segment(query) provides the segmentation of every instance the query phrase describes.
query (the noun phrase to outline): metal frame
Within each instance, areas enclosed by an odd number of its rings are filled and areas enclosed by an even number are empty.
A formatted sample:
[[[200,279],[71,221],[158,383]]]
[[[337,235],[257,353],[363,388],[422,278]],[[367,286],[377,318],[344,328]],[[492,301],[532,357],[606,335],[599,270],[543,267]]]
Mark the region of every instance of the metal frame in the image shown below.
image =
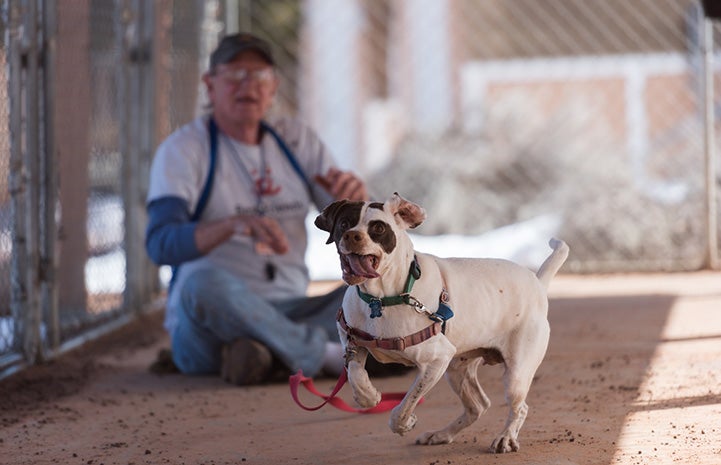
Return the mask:
[[[28,1],[11,4],[8,11],[10,68],[10,93],[11,159],[11,193],[14,210],[14,221],[11,308],[15,323],[15,341],[21,341],[22,346],[17,348],[28,363],[36,363],[43,359],[41,331],[42,323],[42,275],[40,271],[41,251],[47,251],[48,247],[41,243],[41,226],[48,226],[40,219],[41,197],[43,193],[41,153],[47,148],[44,136],[45,126],[40,118],[44,95],[41,68],[44,50],[38,40],[39,35],[44,32],[44,16],[37,2]]]
[[[706,208],[706,236],[707,242],[706,267],[710,269],[715,270],[719,268],[719,256],[717,228],[717,217],[718,213],[717,202],[715,148],[714,85],[713,48],[713,21],[709,18],[704,18],[701,29],[703,54],[704,90],[704,136],[705,170]]]
[[[144,252],[145,196],[150,160],[155,147],[154,78],[151,48],[154,39],[156,3],[139,0],[120,0],[116,1],[117,37],[124,57],[118,65],[118,106],[121,124],[119,145],[123,156],[122,185],[125,220],[126,285],[123,297],[123,308],[97,323],[89,315],[88,326],[80,335],[63,340],[58,302],[56,275],[57,221],[55,217],[58,187],[53,117],[54,61],[56,50],[55,24],[57,1],[5,0],[2,6],[7,33],[10,113],[10,188],[14,214],[11,311],[14,322],[14,340],[16,345],[12,353],[0,356],[0,379],[25,366],[35,364],[77,347],[90,340],[112,331],[129,322],[139,313],[160,308],[154,294],[160,289],[156,270]]]
[[[27,308],[27,296],[25,285],[27,258],[27,250],[25,246],[25,222],[26,212],[23,197],[27,182],[22,175],[23,169],[23,152],[22,115],[23,111],[22,100],[23,87],[22,83],[24,26],[22,22],[24,15],[24,5],[18,3],[4,4],[4,19],[7,29],[7,44],[9,83],[8,87],[10,136],[9,187],[14,214],[13,243],[13,250],[11,268],[11,313],[14,322],[13,335],[15,353],[5,356],[0,362],[4,366],[14,367],[23,361],[23,348],[19,344],[25,340],[24,333],[26,325],[24,316]]]
[[[118,92],[121,125],[120,150],[123,155],[122,180],[123,201],[125,208],[125,219],[126,285],[124,296],[125,310],[141,308],[157,285],[148,272],[154,268],[149,262],[144,251],[145,199],[143,195],[147,188],[145,176],[137,176],[137,173],[147,173],[154,142],[154,129],[153,107],[154,96],[151,46],[155,14],[154,3],[137,0],[124,0],[120,2],[121,11],[118,35],[123,58],[118,71],[121,78]]]

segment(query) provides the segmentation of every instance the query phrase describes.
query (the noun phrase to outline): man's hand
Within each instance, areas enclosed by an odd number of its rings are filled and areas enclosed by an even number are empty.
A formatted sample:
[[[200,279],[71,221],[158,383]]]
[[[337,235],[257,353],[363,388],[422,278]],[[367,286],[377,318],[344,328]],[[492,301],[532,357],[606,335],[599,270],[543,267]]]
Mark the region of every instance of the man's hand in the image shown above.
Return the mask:
[[[364,182],[359,178],[350,172],[338,170],[337,168],[331,168],[325,176],[316,175],[315,180],[317,182],[337,200],[347,199],[353,201],[364,201],[368,200],[368,193]]]
[[[235,234],[249,236],[255,239],[256,251],[260,254],[283,254],[290,250],[287,237],[276,220],[268,217],[243,215],[237,215],[219,220],[199,224],[195,231],[195,238],[196,246],[202,254],[208,253],[216,247],[227,241]]]
[[[255,239],[257,252],[264,255],[273,253],[278,254],[283,254],[288,251],[289,246],[287,237],[276,220],[272,218],[263,216],[241,216],[237,218],[236,232],[241,234],[250,236]]]

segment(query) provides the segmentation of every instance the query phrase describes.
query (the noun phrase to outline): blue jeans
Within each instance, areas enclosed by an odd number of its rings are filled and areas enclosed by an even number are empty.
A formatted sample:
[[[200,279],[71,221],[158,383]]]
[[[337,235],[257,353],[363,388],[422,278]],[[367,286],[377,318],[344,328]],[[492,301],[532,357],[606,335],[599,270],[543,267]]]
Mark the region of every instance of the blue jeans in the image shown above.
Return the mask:
[[[300,369],[308,376],[314,376],[320,371],[326,343],[330,340],[338,341],[335,316],[341,305],[346,286],[342,286],[325,295],[313,297],[302,297],[276,302],[269,302],[250,291],[243,281],[223,270],[206,269],[189,276],[180,292],[181,307],[178,311],[178,323],[171,335],[173,360],[181,372],[189,374],[210,374],[220,372],[222,346],[240,338],[251,338],[263,344],[293,372]]]

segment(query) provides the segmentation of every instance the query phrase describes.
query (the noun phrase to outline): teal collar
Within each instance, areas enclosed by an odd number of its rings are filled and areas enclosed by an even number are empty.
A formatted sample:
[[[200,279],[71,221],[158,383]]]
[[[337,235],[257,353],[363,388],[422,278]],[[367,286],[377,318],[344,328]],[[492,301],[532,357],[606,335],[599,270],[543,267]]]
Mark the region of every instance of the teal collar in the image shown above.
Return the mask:
[[[365,302],[369,304],[371,311],[370,317],[374,318],[382,316],[382,307],[399,305],[404,304],[408,304],[412,305],[415,300],[410,294],[416,280],[420,278],[421,271],[415,256],[411,263],[407,279],[405,285],[403,293],[397,296],[393,296],[380,298],[368,294],[361,291],[359,286],[356,286],[359,297]]]

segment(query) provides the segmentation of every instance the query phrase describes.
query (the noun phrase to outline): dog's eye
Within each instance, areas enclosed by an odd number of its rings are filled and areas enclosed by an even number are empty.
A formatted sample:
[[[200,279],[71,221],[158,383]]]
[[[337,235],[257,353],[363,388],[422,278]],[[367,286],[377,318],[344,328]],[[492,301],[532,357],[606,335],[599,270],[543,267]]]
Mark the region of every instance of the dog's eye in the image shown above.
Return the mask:
[[[384,224],[379,222],[380,223],[375,223],[372,227],[372,233],[376,235],[381,235],[385,232],[385,228],[386,229]]]
[[[350,223],[347,219],[343,219],[339,222],[338,226],[341,231],[345,231],[350,228]]]

